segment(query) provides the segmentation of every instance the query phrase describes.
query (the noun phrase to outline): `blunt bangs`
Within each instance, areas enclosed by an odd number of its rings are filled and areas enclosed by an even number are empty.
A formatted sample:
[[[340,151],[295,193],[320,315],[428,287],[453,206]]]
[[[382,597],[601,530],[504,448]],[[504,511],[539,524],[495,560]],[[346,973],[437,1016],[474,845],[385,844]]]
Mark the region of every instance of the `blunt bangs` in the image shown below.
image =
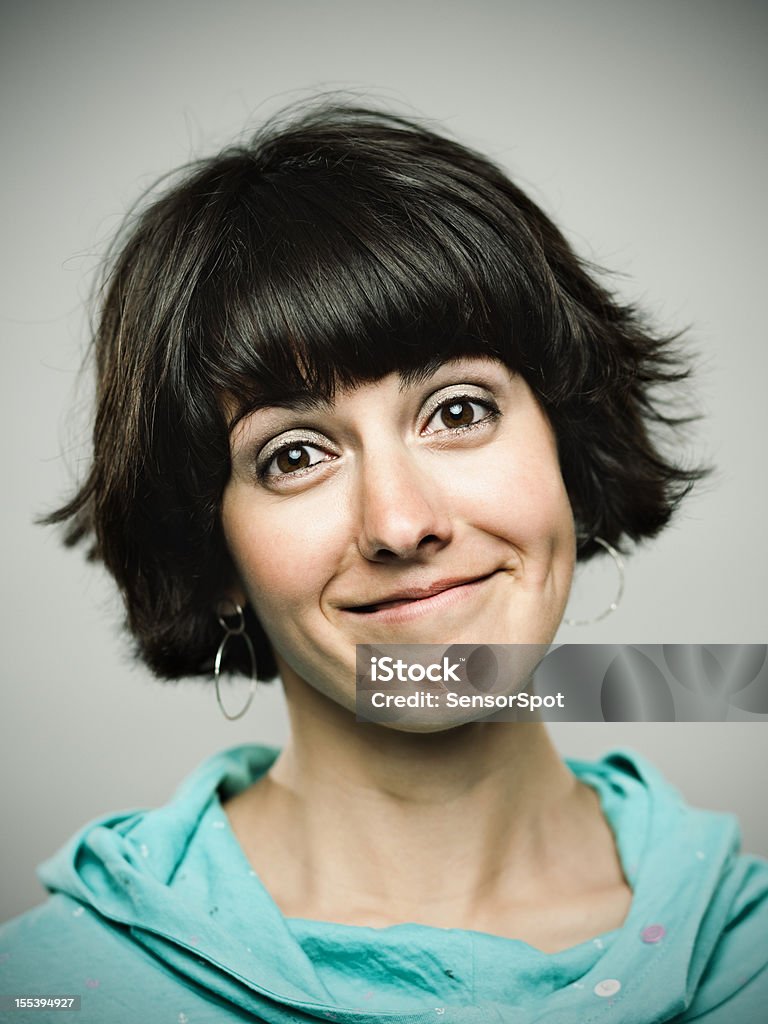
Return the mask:
[[[240,415],[261,405],[288,402],[302,396],[331,399],[336,388],[378,379],[394,371],[406,376],[465,354],[499,357],[513,370],[522,370],[526,351],[539,350],[541,337],[552,338],[557,329],[552,282],[539,245],[528,231],[499,222],[505,211],[495,210],[495,222],[479,214],[484,200],[478,183],[453,180],[444,173],[427,197],[406,178],[376,165],[335,166],[330,153],[327,162],[287,170],[277,190],[257,172],[224,218],[211,249],[211,270],[193,297],[190,310],[202,372],[212,387],[234,398]]]

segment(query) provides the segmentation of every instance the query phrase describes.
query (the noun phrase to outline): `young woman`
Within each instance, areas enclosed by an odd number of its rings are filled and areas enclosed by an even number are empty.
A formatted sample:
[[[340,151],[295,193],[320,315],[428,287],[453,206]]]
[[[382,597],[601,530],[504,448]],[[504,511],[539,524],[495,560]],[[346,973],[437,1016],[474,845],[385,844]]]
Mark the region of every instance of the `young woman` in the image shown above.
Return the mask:
[[[215,676],[227,671],[265,680],[281,675],[293,734],[283,752],[247,746],[204,763],[164,809],[92,823],[41,870],[52,899],[4,928],[0,952],[11,951],[13,989],[79,996],[83,1021],[396,1021],[400,1022],[757,1021],[768,999],[768,870],[756,858],[737,857],[738,833],[731,820],[687,808],[649,765],[627,753],[592,764],[561,762],[541,722],[488,722],[478,713],[459,722],[442,709],[406,725],[355,720],[355,650],[359,644],[549,644],[562,618],[576,558],[659,533],[698,474],[662,456],[656,435],[676,427],[655,402],[655,388],[685,377],[670,344],[597,284],[547,217],[489,160],[416,124],[367,110],[323,106],[268,126],[250,142],[196,165],[128,227],[106,284],[95,346],[98,392],[92,468],[76,497],[53,518],[69,522],[69,541],[89,540],[119,585],[141,655],[160,677]]]

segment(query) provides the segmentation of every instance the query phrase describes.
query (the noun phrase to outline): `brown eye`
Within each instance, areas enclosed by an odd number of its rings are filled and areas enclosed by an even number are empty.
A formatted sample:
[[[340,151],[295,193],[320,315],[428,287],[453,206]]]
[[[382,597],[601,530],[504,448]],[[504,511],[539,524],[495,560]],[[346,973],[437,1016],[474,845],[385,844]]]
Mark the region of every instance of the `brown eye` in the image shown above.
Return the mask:
[[[499,411],[495,404],[489,400],[465,396],[455,396],[447,399],[436,407],[425,430],[427,434],[446,432],[460,432],[468,428],[478,426],[499,416]]]
[[[310,464],[310,460],[309,455],[305,447],[297,447],[283,450],[276,457],[275,462],[280,472],[285,473],[289,473],[298,469],[307,468]]]
[[[475,415],[472,403],[465,401],[456,401],[449,404],[444,405],[440,411],[440,416],[443,423],[446,427],[466,426],[474,422]]]
[[[276,452],[269,460],[261,474],[268,477],[288,476],[302,470],[310,468],[329,459],[329,454],[316,446],[305,443],[293,443]]]

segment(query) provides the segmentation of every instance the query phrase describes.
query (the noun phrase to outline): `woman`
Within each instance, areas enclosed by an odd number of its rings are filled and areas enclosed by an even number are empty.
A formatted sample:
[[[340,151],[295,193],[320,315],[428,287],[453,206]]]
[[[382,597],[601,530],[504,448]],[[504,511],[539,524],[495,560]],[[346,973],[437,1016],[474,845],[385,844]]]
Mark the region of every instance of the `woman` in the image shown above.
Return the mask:
[[[70,522],[70,542],[89,538],[123,593],[140,654],[159,676],[214,675],[220,705],[232,716],[219,685],[222,671],[283,680],[293,735],[284,752],[248,746],[206,762],[166,808],[91,824],[41,870],[52,900],[7,926],[2,936],[16,989],[80,996],[84,1020],[267,1021],[755,1021],[767,997],[768,871],[755,858],[736,858],[738,834],[730,820],[686,808],[650,766],[627,754],[564,766],[539,722],[456,721],[443,708],[414,722],[382,725],[355,720],[355,649],[359,644],[549,644],[562,618],[576,558],[660,531],[698,474],[663,457],[655,435],[676,425],[656,401],[656,388],[685,377],[671,347],[595,282],[547,217],[490,162],[453,142],[400,118],[352,108],[318,107],[286,123],[271,123],[251,143],[196,165],[129,227],[107,282],[95,344],[98,390],[92,470],[74,500],[52,518]]]

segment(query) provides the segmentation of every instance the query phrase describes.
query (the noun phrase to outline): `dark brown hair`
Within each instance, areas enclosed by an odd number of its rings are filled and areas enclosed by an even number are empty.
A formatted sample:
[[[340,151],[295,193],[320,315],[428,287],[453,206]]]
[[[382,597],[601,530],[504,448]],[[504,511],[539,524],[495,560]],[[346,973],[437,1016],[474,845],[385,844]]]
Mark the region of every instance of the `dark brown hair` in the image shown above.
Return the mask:
[[[184,169],[181,178],[127,225],[104,283],[94,346],[98,382],[91,470],[75,497],[46,521],[68,521],[68,543],[91,537],[93,556],[102,559],[120,587],[140,654],[157,674],[168,679],[209,672],[221,632],[212,608],[235,577],[220,525],[219,505],[229,474],[229,431],[221,396],[236,402],[236,420],[260,405],[281,403],[301,393],[330,398],[337,387],[433,366],[462,354],[492,355],[523,375],[546,410],[556,434],[564,480],[574,509],[581,559],[594,554],[596,534],[615,545],[656,535],[699,474],[663,455],[660,437],[684,421],[663,411],[658,390],[687,376],[670,338],[653,333],[635,309],[616,301],[575,254],[550,219],[494,164],[471,150],[399,115],[325,103],[271,121],[249,141]],[[247,619],[263,678],[276,672],[269,644],[250,610]]]

